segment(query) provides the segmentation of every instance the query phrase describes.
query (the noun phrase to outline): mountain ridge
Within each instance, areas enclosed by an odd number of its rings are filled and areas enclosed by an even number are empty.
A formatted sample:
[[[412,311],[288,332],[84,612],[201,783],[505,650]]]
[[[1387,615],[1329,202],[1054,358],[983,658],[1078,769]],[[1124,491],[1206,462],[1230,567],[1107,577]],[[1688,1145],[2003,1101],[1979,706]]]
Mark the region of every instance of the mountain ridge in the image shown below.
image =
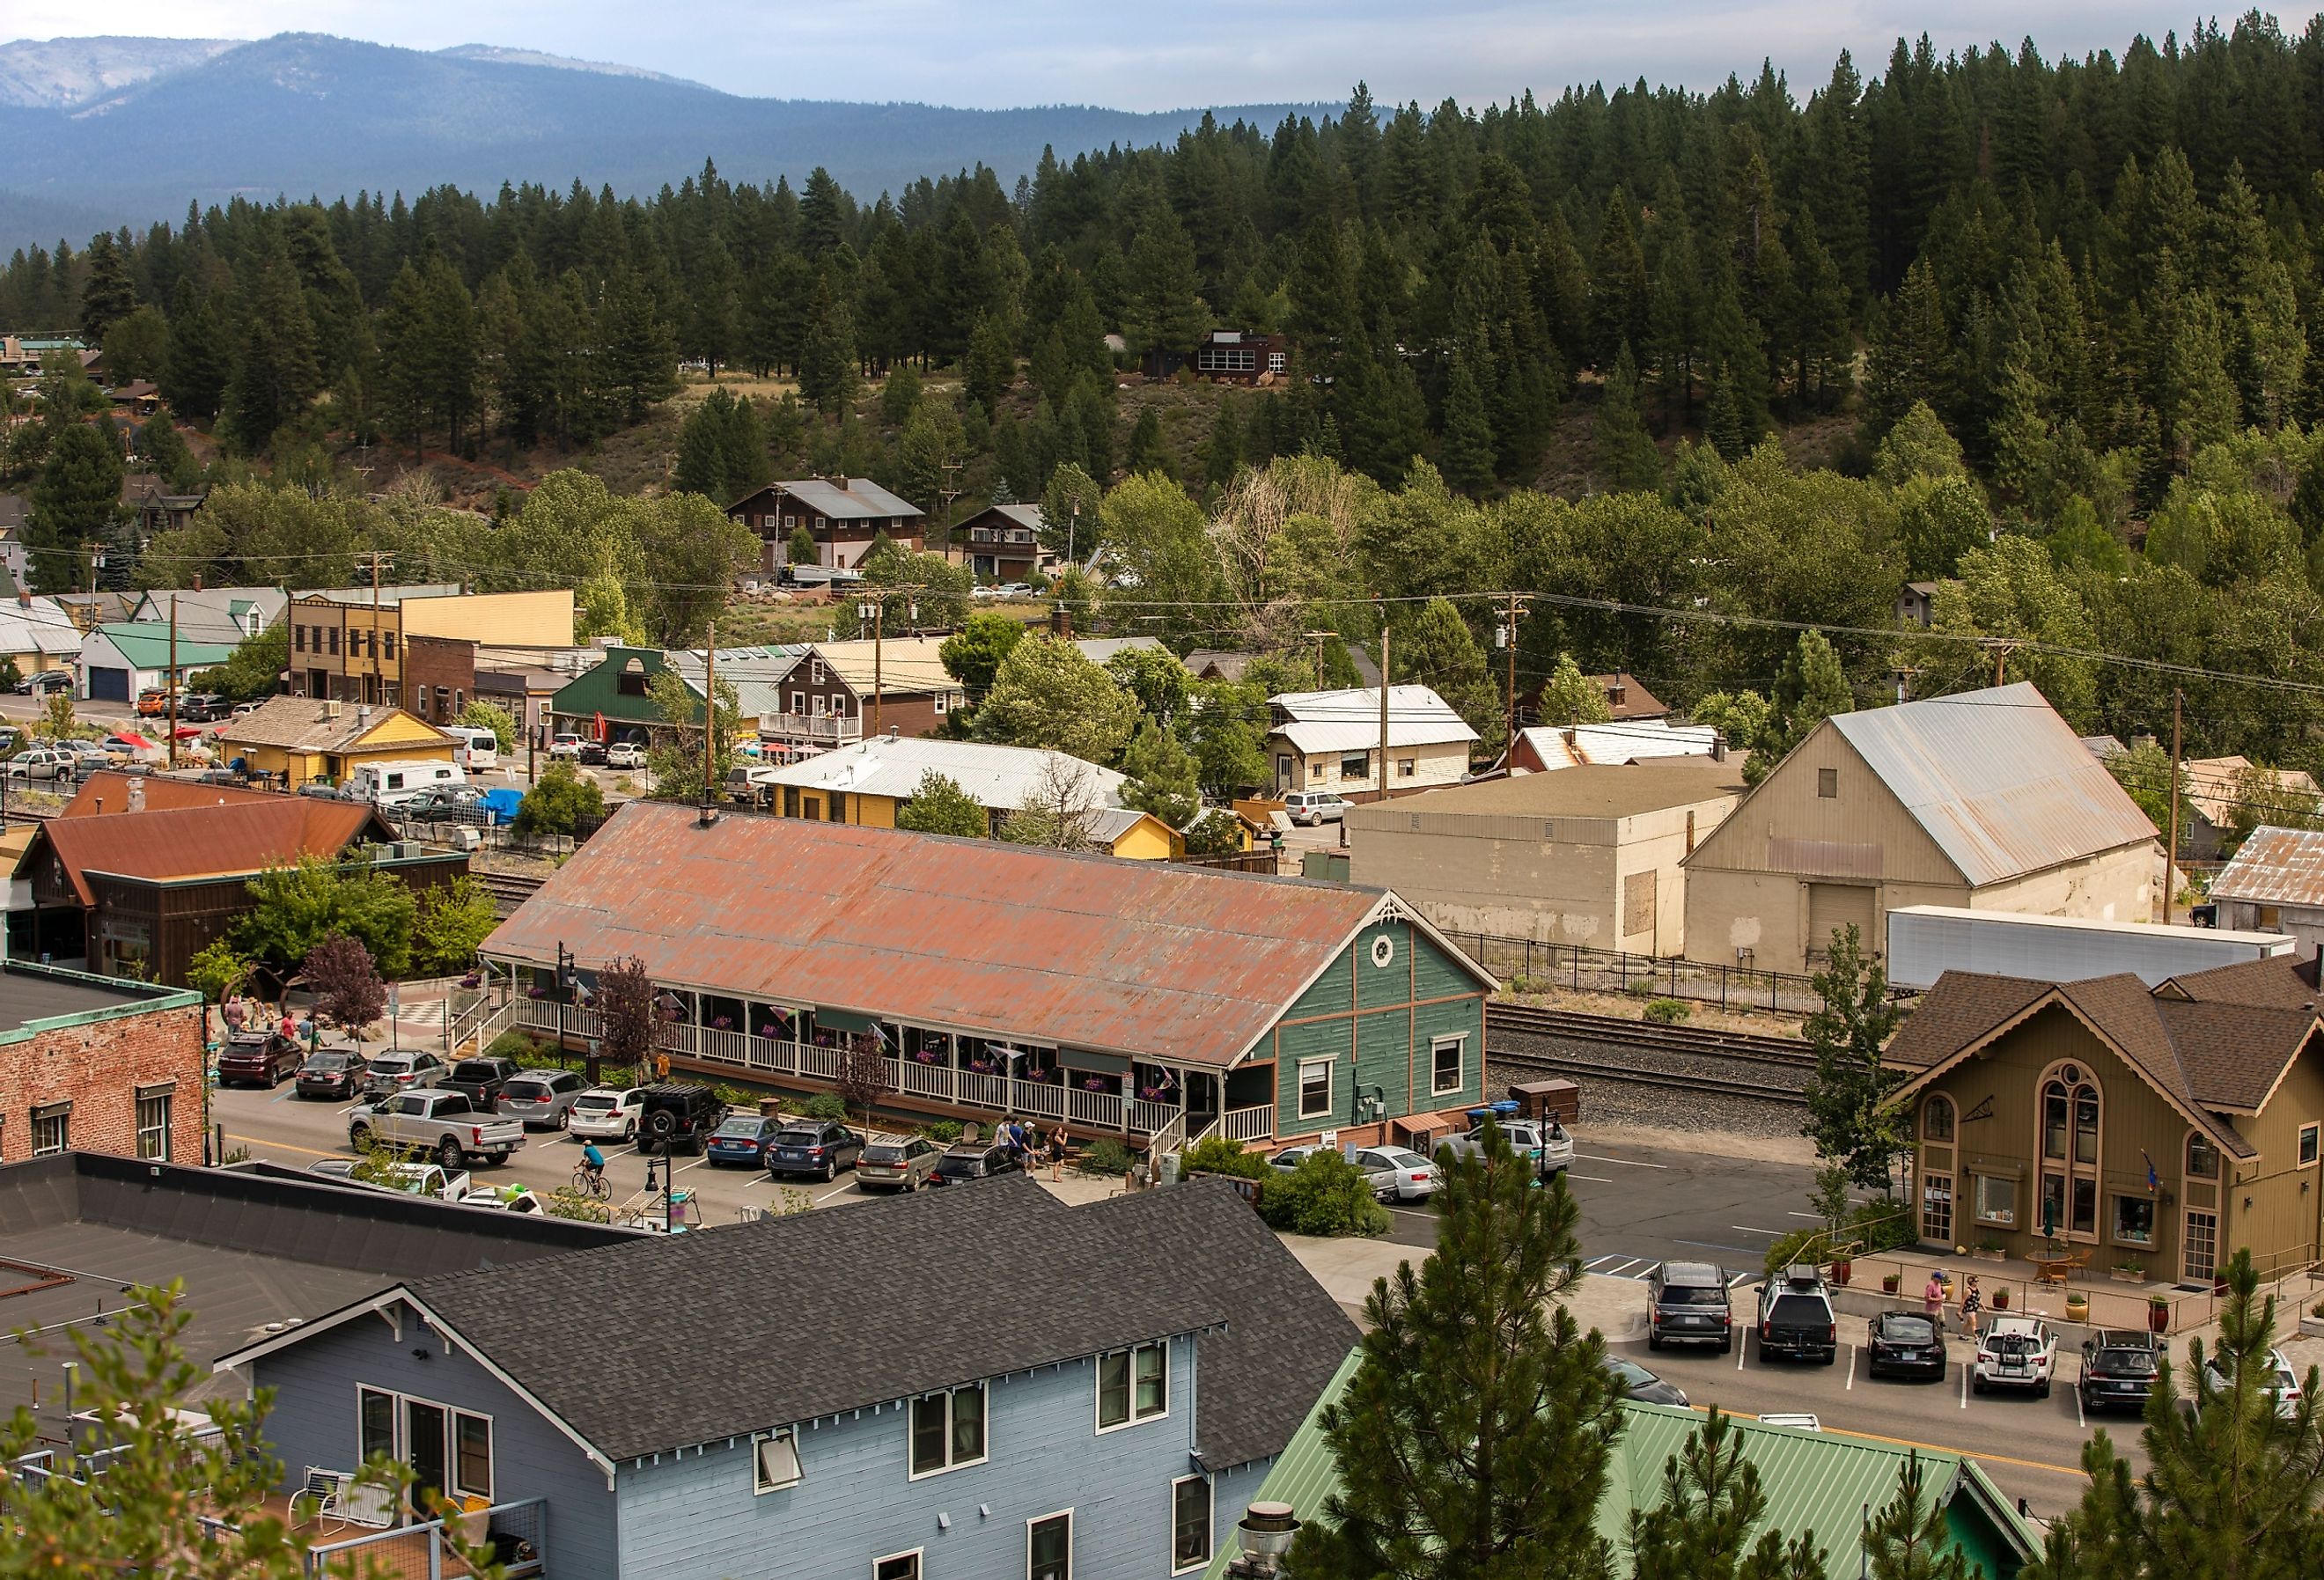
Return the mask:
[[[53,242],[48,217],[79,212],[107,226],[179,218],[192,202],[400,191],[408,199],[439,184],[493,191],[504,181],[650,191],[700,168],[706,156],[733,175],[798,182],[818,165],[862,198],[982,162],[1008,184],[1033,169],[1046,145],[1067,160],[1084,151],[1169,141],[1209,113],[1271,129],[1286,113],[1317,113],[1326,106],[1283,104],[1132,113],[1077,105],[984,111],[931,105],[742,97],[678,78],[484,44],[424,52],[310,32],[247,42],[113,39],[0,45],[0,248]],[[59,78],[45,93],[25,62],[41,61]],[[78,63],[65,44],[102,44]]]

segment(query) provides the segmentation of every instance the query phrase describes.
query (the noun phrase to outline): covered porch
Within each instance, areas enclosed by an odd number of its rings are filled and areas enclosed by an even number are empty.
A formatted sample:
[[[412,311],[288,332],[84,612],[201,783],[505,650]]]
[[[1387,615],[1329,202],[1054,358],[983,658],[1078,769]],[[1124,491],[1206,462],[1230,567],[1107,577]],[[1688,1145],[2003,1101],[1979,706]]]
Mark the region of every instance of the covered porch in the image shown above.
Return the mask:
[[[868,1034],[881,1049],[883,1090],[907,1106],[985,1123],[1013,1114],[1087,1135],[1111,1134],[1167,1150],[1216,1133],[1247,1144],[1273,1139],[1276,1115],[1273,1065],[1260,1062],[1227,1070],[1148,1062],[1121,1054],[1046,1046],[809,1006],[747,1000],[698,989],[666,985],[659,1047],[675,1069],[825,1090],[837,1085],[847,1039]],[[567,1046],[586,1046],[602,1037],[602,1019],[583,993],[568,1003],[546,985],[521,988],[513,1006],[515,1025],[559,1038]]]

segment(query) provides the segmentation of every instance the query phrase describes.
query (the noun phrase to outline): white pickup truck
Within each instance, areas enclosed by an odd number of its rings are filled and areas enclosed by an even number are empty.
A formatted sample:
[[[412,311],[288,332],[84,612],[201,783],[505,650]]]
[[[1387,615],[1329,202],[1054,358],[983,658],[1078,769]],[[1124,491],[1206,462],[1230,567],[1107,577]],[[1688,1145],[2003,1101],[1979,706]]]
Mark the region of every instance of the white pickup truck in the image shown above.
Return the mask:
[[[433,1155],[447,1174],[458,1170],[467,1160],[501,1164],[524,1145],[523,1123],[476,1110],[464,1092],[441,1089],[406,1090],[353,1111],[348,1132],[350,1142],[361,1149],[368,1140]]]
[[[1545,1124],[1529,1120],[1511,1119],[1498,1123],[1502,1135],[1515,1152],[1530,1160],[1537,1175],[1562,1175],[1569,1169],[1574,1157],[1574,1144],[1570,1132],[1554,1120]],[[1464,1135],[1450,1138],[1441,1144],[1451,1149],[1456,1157],[1465,1157],[1483,1150],[1483,1125]]]

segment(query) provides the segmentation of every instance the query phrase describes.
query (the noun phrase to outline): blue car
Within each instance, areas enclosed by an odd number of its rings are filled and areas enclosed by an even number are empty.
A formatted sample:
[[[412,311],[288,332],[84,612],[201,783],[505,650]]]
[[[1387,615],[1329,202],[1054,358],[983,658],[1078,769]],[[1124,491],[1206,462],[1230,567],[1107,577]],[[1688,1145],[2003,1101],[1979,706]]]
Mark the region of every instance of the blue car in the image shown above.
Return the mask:
[[[737,1165],[754,1169],[767,1167],[769,1148],[777,1133],[784,1127],[781,1120],[753,1115],[739,1115],[729,1118],[708,1138],[705,1160],[713,1166]]]

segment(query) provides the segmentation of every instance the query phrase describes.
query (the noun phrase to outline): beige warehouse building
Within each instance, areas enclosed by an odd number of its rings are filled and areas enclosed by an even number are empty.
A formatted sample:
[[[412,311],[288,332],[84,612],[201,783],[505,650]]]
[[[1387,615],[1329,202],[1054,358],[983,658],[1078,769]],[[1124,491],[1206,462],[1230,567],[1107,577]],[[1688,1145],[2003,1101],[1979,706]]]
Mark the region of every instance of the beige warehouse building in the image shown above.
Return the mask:
[[[1820,966],[1834,929],[1854,925],[1868,948],[1886,953],[1885,913],[1909,906],[1931,905],[2118,921],[2153,920],[2162,871],[2155,828],[2031,683],[2019,684],[1832,716],[1816,727],[1686,859],[1686,954],[1698,960],[1794,973]]]
[[[1736,806],[1744,790],[1739,761],[1674,757],[1621,764],[1580,766],[1460,786],[1350,809],[1346,818],[1353,882],[1390,886],[1443,929],[1656,955],[1682,953],[1685,916],[1682,861]]]

